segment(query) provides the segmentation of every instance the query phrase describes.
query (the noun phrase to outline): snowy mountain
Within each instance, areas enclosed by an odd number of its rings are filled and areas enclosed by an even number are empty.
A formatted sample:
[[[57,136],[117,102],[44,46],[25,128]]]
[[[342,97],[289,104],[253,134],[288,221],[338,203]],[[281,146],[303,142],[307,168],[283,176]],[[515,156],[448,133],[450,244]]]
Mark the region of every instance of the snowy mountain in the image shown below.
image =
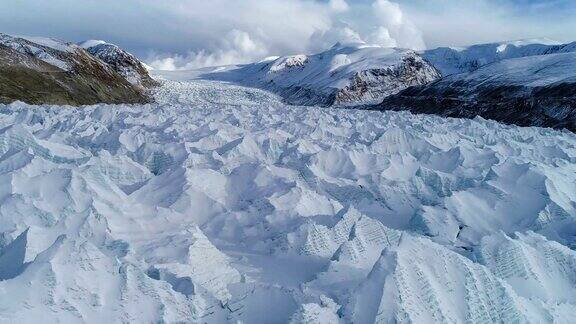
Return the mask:
[[[34,106],[18,102],[0,106],[0,278],[0,322],[15,323],[59,322],[64,323],[159,323],[387,323],[391,322],[458,323],[571,323],[576,309],[576,138],[573,133],[533,127],[523,128],[480,119],[453,119],[402,112],[291,106],[269,92],[224,82],[201,80],[180,82],[167,80],[154,91],[155,103],[140,105]]]
[[[151,78],[146,68],[136,57],[117,46],[100,40],[89,40],[79,44],[79,46],[83,48],[95,57],[101,60],[107,64],[131,83],[144,88],[148,88],[158,86],[158,82]]]
[[[560,50],[560,54],[533,55],[519,58],[506,59],[479,67],[471,72],[451,75],[428,85],[410,88],[384,100],[376,109],[406,109],[418,113],[431,113],[445,116],[470,118],[477,116],[524,126],[540,126],[571,129],[576,132],[576,52],[567,51],[571,45],[553,47]]]
[[[16,37],[0,33],[0,102],[11,102],[17,100],[37,104],[46,103],[80,105],[104,102],[111,103],[142,103],[150,100],[144,90],[133,85],[120,74],[116,72],[114,67],[93,56],[79,46],[48,38],[34,37]]]
[[[443,76],[467,72],[471,72],[485,65],[502,61],[508,59],[532,56],[552,54],[572,52],[576,52],[576,42],[564,44],[545,39],[536,39],[532,40],[524,40],[505,42],[474,45],[467,47],[443,47],[424,51],[420,54],[437,68]]]
[[[277,94],[290,104],[307,105],[361,107],[380,110],[410,110],[416,113],[429,113],[443,116],[471,118],[478,116],[524,126],[539,126],[576,129],[576,101],[574,97],[574,62],[572,53],[576,52],[576,43],[562,44],[547,40],[523,40],[518,41],[484,44],[461,48],[439,48],[420,52],[360,44],[338,44],[329,50],[315,55],[297,55],[267,59],[261,62],[238,66],[229,66],[188,71],[153,71],[157,77],[183,81],[199,79],[223,81],[266,90]]]
[[[338,44],[327,51],[313,55],[295,55],[269,59],[262,62],[233,67],[226,67],[188,73],[177,73],[183,79],[197,78],[233,82],[237,84],[259,88],[276,93],[290,104],[332,106],[348,106],[381,102],[383,98],[410,86],[426,84],[439,78],[438,72],[418,54],[410,50],[386,48],[363,44]],[[173,74],[167,77],[174,79]]]

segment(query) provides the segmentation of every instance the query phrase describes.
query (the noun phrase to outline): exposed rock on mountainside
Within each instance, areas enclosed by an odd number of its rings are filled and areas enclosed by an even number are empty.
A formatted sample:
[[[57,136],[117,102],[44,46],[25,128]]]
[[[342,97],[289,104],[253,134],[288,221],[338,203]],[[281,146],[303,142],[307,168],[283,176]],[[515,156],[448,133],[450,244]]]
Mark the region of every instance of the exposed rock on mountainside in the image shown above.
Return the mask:
[[[159,83],[150,77],[146,68],[139,60],[132,55],[114,44],[110,44],[103,41],[94,40],[90,40],[79,44],[82,48],[86,49],[89,53],[103,61],[128,80],[130,83],[146,88],[154,87],[159,85]]]
[[[569,129],[576,132],[576,53],[568,53],[540,55],[509,59],[483,66],[472,72],[452,75],[431,84],[407,89],[386,99],[374,108],[384,110],[409,110],[415,113],[430,113],[443,116],[472,118],[478,116],[502,122],[524,126],[539,126]]]
[[[280,95],[287,103],[300,105],[343,106],[377,103],[386,97],[410,86],[426,84],[435,80],[440,76],[437,70],[413,50],[395,49],[363,44],[338,44],[329,50],[315,55],[298,55],[282,57],[257,63],[234,67],[201,74],[200,78],[235,82],[244,85],[264,89]]]
[[[78,105],[102,103],[144,103],[151,100],[142,88],[133,85],[107,64],[78,46],[47,38],[15,37],[0,33],[0,102],[7,103],[19,100],[31,104],[61,104]]]

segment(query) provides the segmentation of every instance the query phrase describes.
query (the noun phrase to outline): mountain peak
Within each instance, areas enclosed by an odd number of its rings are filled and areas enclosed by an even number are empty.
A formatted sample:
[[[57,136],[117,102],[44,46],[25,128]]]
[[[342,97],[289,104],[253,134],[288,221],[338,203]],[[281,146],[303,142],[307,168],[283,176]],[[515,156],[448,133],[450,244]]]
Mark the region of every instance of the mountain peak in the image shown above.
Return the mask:
[[[149,76],[147,67],[134,56],[118,46],[102,40],[88,40],[81,43],[79,45],[92,55],[103,61],[128,80],[133,85],[144,88],[152,87],[159,84]]]

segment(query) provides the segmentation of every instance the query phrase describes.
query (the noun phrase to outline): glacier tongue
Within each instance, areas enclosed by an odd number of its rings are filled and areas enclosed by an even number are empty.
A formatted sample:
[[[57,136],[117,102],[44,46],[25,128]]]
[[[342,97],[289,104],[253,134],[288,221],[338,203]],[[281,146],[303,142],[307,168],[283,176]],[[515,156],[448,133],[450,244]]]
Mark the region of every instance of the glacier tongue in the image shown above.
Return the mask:
[[[542,128],[519,128],[481,119],[451,119],[398,112],[383,112],[290,106],[268,92],[212,81],[165,82],[155,93],[157,103],[142,105],[99,105],[77,108],[61,106],[0,105],[0,322],[83,322],[252,323],[493,322],[570,323],[576,310],[576,135]],[[282,64],[302,65],[303,57]]]

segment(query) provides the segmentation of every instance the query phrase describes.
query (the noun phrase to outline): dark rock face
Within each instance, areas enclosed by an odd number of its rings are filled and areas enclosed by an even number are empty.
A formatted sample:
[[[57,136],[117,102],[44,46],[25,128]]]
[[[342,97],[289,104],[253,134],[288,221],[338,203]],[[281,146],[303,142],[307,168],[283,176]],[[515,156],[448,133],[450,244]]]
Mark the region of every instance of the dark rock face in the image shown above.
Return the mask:
[[[379,99],[394,94],[408,87],[420,85],[424,85],[441,77],[437,70],[415,53],[411,53],[403,57],[400,64],[386,68],[376,69],[370,69],[357,72],[351,81],[350,85],[338,91],[335,95],[334,101],[329,104],[347,104],[359,101],[363,98]]]
[[[121,75],[134,85],[137,85],[146,88],[154,87],[159,85],[158,82],[151,78],[143,64],[131,54],[112,44],[104,43],[86,48],[86,49],[90,54],[106,63],[115,71]]]
[[[268,86],[261,86],[261,88],[275,93],[281,97],[287,104],[305,106],[317,106],[328,107],[334,104],[336,100],[336,89],[328,89],[328,91],[322,91],[311,87],[295,85],[288,87],[277,86],[272,80]]]
[[[58,46],[53,47],[6,35],[0,34],[0,99],[0,103],[9,103],[15,101],[21,101],[31,104],[84,105],[100,103],[144,103],[148,102],[152,99],[141,89],[129,83],[126,79],[103,62],[77,46],[68,44],[55,42]]]
[[[529,94],[521,97],[513,96],[513,92],[521,92],[527,89],[507,86],[499,86],[491,88],[486,88],[473,99],[461,98],[457,90],[435,92],[434,85],[419,87],[415,87],[405,90],[398,94],[387,98],[379,106],[370,108],[382,110],[408,110],[414,113],[437,114],[445,117],[466,118],[473,118],[477,116],[519,126],[534,126],[558,128],[566,128],[576,133],[576,83],[565,83],[532,89]]]
[[[576,61],[576,53],[567,53],[563,54],[553,54],[536,57],[507,60],[480,68],[474,72],[453,75],[427,85],[408,88],[386,99],[380,104],[368,108],[382,110],[408,110],[414,113],[436,114],[447,117],[472,118],[477,116],[519,126],[534,126],[558,128],[565,128],[576,132]]]

